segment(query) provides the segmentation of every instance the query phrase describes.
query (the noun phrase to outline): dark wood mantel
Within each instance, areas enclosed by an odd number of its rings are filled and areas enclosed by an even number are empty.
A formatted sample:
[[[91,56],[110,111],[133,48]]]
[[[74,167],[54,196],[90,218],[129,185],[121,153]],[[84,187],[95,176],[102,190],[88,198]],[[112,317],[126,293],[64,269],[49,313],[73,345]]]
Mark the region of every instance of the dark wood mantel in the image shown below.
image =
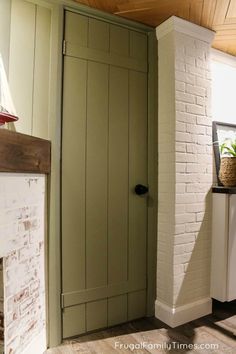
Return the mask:
[[[10,131],[6,129],[0,129],[0,172],[8,172],[29,173],[50,174],[51,158],[51,145],[50,141],[15,132]]]

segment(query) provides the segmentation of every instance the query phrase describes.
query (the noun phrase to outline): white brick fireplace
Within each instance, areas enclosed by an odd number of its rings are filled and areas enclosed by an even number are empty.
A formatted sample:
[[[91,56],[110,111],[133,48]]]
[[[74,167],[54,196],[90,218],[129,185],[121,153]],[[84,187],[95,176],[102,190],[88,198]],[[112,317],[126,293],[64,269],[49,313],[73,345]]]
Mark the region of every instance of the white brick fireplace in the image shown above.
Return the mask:
[[[211,232],[211,204],[212,168],[212,122],[210,109],[211,97],[210,46],[214,36],[213,32],[176,17],[172,17],[157,28],[158,48],[159,112],[158,116],[159,168],[158,229],[157,284],[156,317],[173,327],[207,314],[211,312],[210,285],[210,254]]]
[[[46,348],[46,325],[45,302],[45,257],[44,246],[45,224],[45,176],[41,175],[1,173],[0,176],[0,257],[2,258],[0,266],[0,307],[0,333],[5,335],[0,335],[0,348],[5,347],[4,354],[42,354]],[[4,318],[4,326],[1,319]]]

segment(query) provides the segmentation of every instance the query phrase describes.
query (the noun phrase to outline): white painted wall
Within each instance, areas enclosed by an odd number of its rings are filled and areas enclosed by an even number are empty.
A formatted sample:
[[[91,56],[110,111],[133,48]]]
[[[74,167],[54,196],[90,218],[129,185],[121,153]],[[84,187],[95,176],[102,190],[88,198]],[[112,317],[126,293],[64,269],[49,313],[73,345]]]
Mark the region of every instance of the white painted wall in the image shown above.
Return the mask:
[[[218,121],[228,123],[236,124],[236,103],[235,99],[236,85],[236,57],[230,55],[216,50],[212,50],[212,60],[211,64],[212,70],[212,117],[214,121]]]
[[[9,58],[10,38],[10,33],[11,13],[11,0],[0,0],[0,53],[3,59],[3,61],[6,73],[8,74],[9,62]]]
[[[15,125],[16,131],[42,138],[48,139],[49,135],[49,93],[51,82],[50,69],[51,51],[50,47],[51,33],[51,9],[23,0],[12,0],[11,15],[10,38],[9,61],[9,82],[13,100],[19,120]]]

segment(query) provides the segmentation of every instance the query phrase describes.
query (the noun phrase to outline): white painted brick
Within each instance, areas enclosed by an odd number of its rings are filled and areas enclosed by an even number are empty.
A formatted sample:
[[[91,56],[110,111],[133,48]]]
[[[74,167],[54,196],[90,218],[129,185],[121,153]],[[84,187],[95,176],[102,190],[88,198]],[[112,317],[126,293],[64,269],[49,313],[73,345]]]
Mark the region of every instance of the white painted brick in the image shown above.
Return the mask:
[[[192,142],[192,138],[191,134],[187,133],[180,132],[176,132],[176,142]]]
[[[209,140],[209,136],[203,135],[199,135],[197,138],[198,144],[204,145],[211,144],[211,141]]]
[[[175,79],[179,81],[184,82],[187,84],[191,84],[194,85],[195,83],[195,76],[191,74],[180,72],[182,71],[176,71],[175,74]]]
[[[180,162],[193,163],[197,162],[197,155],[184,153],[176,153],[176,162]]]
[[[186,174],[176,173],[176,182],[179,183],[195,183],[199,182],[200,178],[198,174],[190,173]]]
[[[187,144],[186,145],[186,149],[187,153],[196,154],[198,153],[198,149],[196,144],[193,144],[189,143]]]
[[[186,72],[194,75],[199,76],[203,78],[205,77],[205,73],[203,69],[202,71],[202,69],[195,66],[194,66],[187,64],[186,65]]]
[[[207,173],[210,175],[214,174],[213,173],[213,165],[211,164],[212,165],[208,165],[207,168]]]
[[[196,56],[201,59],[203,60],[205,57],[205,50],[203,49],[197,49],[196,52]]]
[[[186,92],[189,93],[199,96],[205,97],[206,95],[206,90],[205,88],[192,85],[187,84],[186,87]]]
[[[196,193],[195,195],[196,199],[196,203],[197,202],[201,203],[205,201],[206,197],[206,193]],[[210,184],[209,186],[209,190],[211,188]]]
[[[212,90],[211,86],[206,89],[206,93],[205,97],[209,98],[210,100],[212,96]]]
[[[175,265],[174,267],[174,271],[175,275],[179,275],[184,273],[184,265],[182,264],[178,265]]]
[[[206,77],[205,75],[206,79],[211,80],[212,79],[212,75],[210,71],[206,71]]]
[[[199,212],[201,213],[197,213],[196,216],[196,221],[198,222],[202,222],[203,221],[205,217],[209,218],[209,214],[208,216],[205,212]]]
[[[185,225],[177,225],[176,223],[175,228],[175,235],[181,234],[185,233]]]
[[[198,223],[196,222],[194,223],[192,223],[186,224],[185,228],[186,232],[191,232],[189,233],[195,232],[199,232],[201,228],[202,224],[203,223],[198,222]]]
[[[185,252],[188,253],[193,251],[195,246],[195,243],[193,242],[191,243],[189,243],[185,245]]]
[[[174,248],[174,254],[177,255],[184,254],[185,250],[185,245],[176,245]]]
[[[173,296],[175,300],[185,304],[200,299],[202,295],[209,296],[210,225],[210,213],[205,214],[205,209],[210,209],[210,191],[212,183],[212,155],[211,128],[212,124],[210,99],[211,95],[211,87],[209,59],[209,44],[182,33],[177,33],[174,37],[175,51],[175,79],[173,83],[175,90],[175,113],[169,119],[169,124],[165,125],[166,118],[164,114],[160,117],[159,127],[163,128],[161,134],[161,145],[159,161],[172,161],[173,173],[168,177],[167,163],[165,166],[165,173],[159,175],[159,187],[163,186],[164,194],[159,193],[159,206],[166,210],[166,214],[161,216],[161,220],[165,221],[158,228],[162,244],[160,249],[162,253],[158,275],[158,280],[162,286],[162,291],[163,301],[166,301],[166,294]],[[164,275],[167,271],[174,278],[173,290],[167,287]],[[170,147],[174,157],[165,158],[165,150]],[[168,137],[162,134],[165,128],[167,132],[173,131]],[[198,262],[196,268],[192,269],[191,263],[196,260]],[[202,236],[208,243],[202,244]],[[175,210],[174,219],[172,212],[173,208]],[[168,183],[172,191],[168,191]],[[185,291],[182,291],[183,282]]]
[[[211,106],[206,106],[205,108],[205,112],[206,116],[211,117],[212,117],[212,110]]]
[[[190,253],[182,255],[174,255],[174,265],[183,264],[189,262],[191,258],[192,254]]]
[[[211,85],[211,81],[210,80],[199,77],[196,77],[196,85],[201,87],[204,88],[209,89],[210,85]]]
[[[174,239],[174,243],[175,245],[182,244],[186,244],[190,243],[195,242],[195,233],[186,233],[179,235],[175,235]]]
[[[179,214],[175,216],[177,217],[175,219],[177,224],[185,224],[190,222],[191,223],[196,221],[196,215],[193,213],[187,213],[183,214]]]
[[[185,213],[186,205],[184,204],[177,204],[179,205],[175,205],[175,213],[176,215],[179,214]]]
[[[202,50],[204,54],[203,56],[206,60],[207,56],[206,56],[209,52],[209,44],[207,42],[197,39],[195,39],[195,44],[196,48],[201,50],[201,52]]]
[[[185,86],[186,86],[184,82],[181,82],[176,80],[175,83],[175,87],[177,92],[178,91],[184,92],[185,90]]]
[[[205,57],[204,59],[197,58],[196,61],[196,66],[203,69],[208,69],[208,61],[205,61]]]
[[[176,91],[176,99],[177,101],[181,101],[187,103],[195,103],[195,96],[191,94],[187,93],[183,93],[183,92]]]
[[[180,122],[177,121],[176,124],[176,131],[181,132],[186,132],[186,123]]]
[[[175,189],[177,194],[178,193],[185,193],[185,184],[184,183],[180,184],[182,183],[177,183]]]
[[[183,143],[176,142],[175,149],[176,152],[186,152],[186,145],[187,144]]]
[[[196,202],[196,194],[192,193],[193,194],[176,194],[176,204],[190,204]]]
[[[196,48],[187,46],[185,51],[187,56],[189,56],[195,58],[197,56],[197,52]]]
[[[203,126],[198,125],[194,124],[187,124],[186,127],[186,132],[190,133],[195,134],[205,135],[205,127]]]
[[[185,63],[189,64],[194,66],[195,64],[195,58],[191,56],[185,55],[184,58]]]
[[[197,149],[197,153],[200,154],[204,154],[208,153],[207,148],[209,146],[200,145],[196,145]]]
[[[213,158],[213,146],[206,146],[206,153],[210,154]]]
[[[183,173],[187,172],[186,171],[187,164],[185,163],[176,163],[176,172]]]
[[[205,98],[197,96],[196,99],[196,103],[201,106],[205,106],[206,102]]]
[[[185,103],[181,102],[178,102],[178,100],[175,104],[176,111],[183,112],[187,111],[186,110],[186,106]]]
[[[194,184],[187,184],[186,188],[186,192],[189,193],[205,193],[209,191],[209,184],[200,183],[196,183]]]
[[[189,173],[195,173],[199,172],[200,168],[200,166],[198,164],[194,163],[190,163],[188,164],[187,164],[186,168],[186,172]]]
[[[206,134],[210,136],[212,136],[212,127],[206,127]]]
[[[179,121],[192,124],[196,124],[196,116],[188,113],[182,112],[176,112],[176,120]]]
[[[208,172],[208,173],[203,173],[199,174],[199,180],[204,183],[204,182],[208,183],[206,182],[212,183],[212,173]],[[206,171],[207,172],[207,168]]]
[[[212,121],[209,117],[203,116],[197,116],[196,118],[197,124],[202,125],[204,125],[210,127],[212,126]]]
[[[4,265],[4,281],[5,323],[4,322],[6,352],[22,353],[28,344],[36,338],[43,329],[46,334],[45,323],[46,318],[45,311],[44,265],[44,223],[43,219],[44,215],[43,211],[44,205],[45,186],[44,177],[21,176],[12,174],[5,176],[0,176],[0,190],[1,198],[8,200],[8,205],[11,209],[4,208],[5,218],[8,222],[8,225],[15,225],[14,233],[7,234],[7,229],[4,225],[5,232],[5,236],[4,240],[8,247],[3,247],[2,242],[0,250]],[[25,311],[23,315],[20,310],[24,306]],[[18,344],[14,347],[13,342]],[[20,337],[20,341],[15,340]]]
[[[212,163],[212,156],[210,155],[204,154],[206,155],[200,154],[197,155],[197,160],[199,164],[204,164],[211,165]],[[211,144],[210,140],[209,143],[210,144]]]
[[[186,107],[186,112],[189,113],[198,115],[202,115],[204,116],[206,114],[205,109],[206,108],[193,104],[187,104]]]
[[[179,71],[185,72],[185,68],[186,70],[185,65],[183,62],[176,60],[175,63],[175,69]]]

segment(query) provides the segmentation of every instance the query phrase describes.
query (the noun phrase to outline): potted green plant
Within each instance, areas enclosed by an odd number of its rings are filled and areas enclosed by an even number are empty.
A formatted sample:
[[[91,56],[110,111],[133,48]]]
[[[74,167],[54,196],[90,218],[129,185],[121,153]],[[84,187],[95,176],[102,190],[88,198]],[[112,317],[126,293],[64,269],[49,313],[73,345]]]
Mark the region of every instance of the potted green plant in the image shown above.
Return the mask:
[[[220,146],[221,159],[219,177],[220,180],[223,185],[229,187],[235,187],[236,185],[236,139],[226,139]]]

